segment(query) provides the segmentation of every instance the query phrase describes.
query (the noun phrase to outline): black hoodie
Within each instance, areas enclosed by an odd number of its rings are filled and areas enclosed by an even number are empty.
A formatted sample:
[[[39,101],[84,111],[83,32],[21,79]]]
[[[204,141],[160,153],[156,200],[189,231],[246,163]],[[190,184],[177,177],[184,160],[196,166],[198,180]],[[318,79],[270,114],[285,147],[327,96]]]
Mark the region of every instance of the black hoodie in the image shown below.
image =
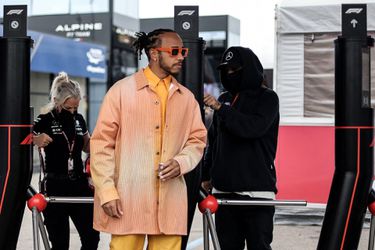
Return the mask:
[[[271,191],[276,193],[276,175],[274,161],[276,153],[279,122],[279,101],[276,93],[263,85],[263,68],[257,57],[250,49],[241,47],[230,47],[224,54],[219,68],[223,86],[229,91],[222,94],[218,99],[222,104],[220,109],[215,112],[212,125],[209,131],[209,142],[204,161],[203,180],[211,180],[213,186],[220,191],[232,192],[249,191]],[[228,77],[225,70],[226,67],[236,68],[241,67],[237,75]]]

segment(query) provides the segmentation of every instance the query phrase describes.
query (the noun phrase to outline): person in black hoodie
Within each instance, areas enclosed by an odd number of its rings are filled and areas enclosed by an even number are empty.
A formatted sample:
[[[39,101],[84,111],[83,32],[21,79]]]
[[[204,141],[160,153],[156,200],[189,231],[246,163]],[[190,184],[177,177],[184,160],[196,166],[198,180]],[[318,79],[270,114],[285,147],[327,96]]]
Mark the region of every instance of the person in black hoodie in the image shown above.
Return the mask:
[[[279,122],[279,102],[277,94],[272,90],[266,87],[263,76],[263,68],[257,56],[249,48],[239,47],[230,47],[224,52],[219,68],[221,81],[226,91],[216,100],[213,96],[205,95],[204,103],[215,111],[213,121],[209,131],[209,143],[204,160],[202,187],[208,191],[212,191],[217,198],[241,200],[264,199],[274,199],[277,191],[276,184],[276,175],[274,161],[276,153]],[[273,236],[273,219],[275,210],[273,206],[220,206],[215,217],[216,226],[220,244],[223,250],[231,250],[244,249],[245,241],[249,249],[270,249]]]

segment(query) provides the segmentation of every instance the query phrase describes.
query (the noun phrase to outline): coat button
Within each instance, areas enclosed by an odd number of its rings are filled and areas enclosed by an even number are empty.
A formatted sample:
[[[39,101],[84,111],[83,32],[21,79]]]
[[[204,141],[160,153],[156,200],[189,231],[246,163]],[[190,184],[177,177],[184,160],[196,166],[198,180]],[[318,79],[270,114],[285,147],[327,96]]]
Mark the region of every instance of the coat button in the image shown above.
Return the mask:
[[[154,128],[159,129],[159,125],[158,125]]]
[[[160,153],[161,152],[156,152],[156,155],[159,155]]]
[[[159,101],[155,101],[155,105],[158,105],[159,103]]]

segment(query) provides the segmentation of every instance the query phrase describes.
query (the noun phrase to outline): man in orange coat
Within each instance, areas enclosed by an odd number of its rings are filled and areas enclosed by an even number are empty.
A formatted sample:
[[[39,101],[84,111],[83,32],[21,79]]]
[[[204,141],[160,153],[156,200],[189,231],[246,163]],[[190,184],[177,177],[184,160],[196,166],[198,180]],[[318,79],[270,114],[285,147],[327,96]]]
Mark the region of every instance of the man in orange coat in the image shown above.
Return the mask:
[[[187,192],[183,175],[196,167],[202,157],[206,141],[207,132],[201,118],[200,108],[192,93],[186,88],[177,82],[173,76],[181,70],[182,63],[188,52],[177,33],[172,30],[159,29],[148,33],[139,33],[135,46],[139,54],[144,50],[149,60],[149,66],[136,73],[115,83],[105,96],[94,132],[91,139],[91,170],[95,188],[94,229],[112,234],[111,249],[143,249],[146,236],[148,241],[148,249],[166,249],[181,250],[181,235],[187,235]]]

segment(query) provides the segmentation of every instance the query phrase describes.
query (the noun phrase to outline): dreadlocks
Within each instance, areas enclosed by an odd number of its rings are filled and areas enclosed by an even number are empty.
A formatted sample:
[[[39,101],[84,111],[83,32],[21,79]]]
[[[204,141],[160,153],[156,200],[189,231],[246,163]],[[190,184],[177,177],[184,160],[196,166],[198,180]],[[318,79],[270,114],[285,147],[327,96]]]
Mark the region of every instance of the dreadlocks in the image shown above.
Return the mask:
[[[138,56],[138,59],[140,59],[142,54],[142,50],[144,49],[148,59],[150,59],[149,51],[152,47],[153,48],[157,47],[161,45],[161,41],[159,35],[170,32],[177,33],[173,30],[169,29],[157,29],[153,31],[152,31],[147,34],[144,32],[138,32],[134,35],[138,38],[133,42],[133,47],[135,48],[135,52]]]

